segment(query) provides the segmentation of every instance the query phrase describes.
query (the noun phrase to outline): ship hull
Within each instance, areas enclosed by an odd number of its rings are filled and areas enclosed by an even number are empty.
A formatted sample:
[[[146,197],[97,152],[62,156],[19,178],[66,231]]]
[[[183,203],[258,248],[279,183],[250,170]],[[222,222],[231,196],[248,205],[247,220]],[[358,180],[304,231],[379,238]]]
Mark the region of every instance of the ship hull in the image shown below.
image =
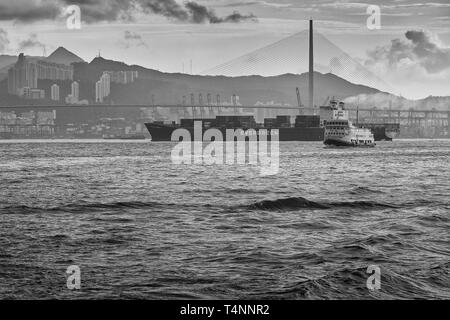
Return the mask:
[[[347,147],[375,147],[376,143],[360,144],[345,140],[346,139],[336,139],[332,138],[334,139],[326,139],[324,140],[324,144],[328,146]]]
[[[278,141],[323,141],[324,136],[324,132],[323,128],[317,127],[306,128],[296,127],[275,128],[255,128],[254,129],[259,137],[260,130],[268,130],[267,140],[271,140],[271,137],[275,129],[278,130]],[[150,123],[146,123],[145,125],[152,138],[152,141],[171,141],[172,133],[177,129],[184,129],[188,130],[191,136],[192,140],[194,140],[194,127],[182,127],[171,125],[158,124]],[[221,132],[224,138],[226,137],[226,130],[230,129],[234,130],[242,128],[218,128]],[[201,136],[207,129],[203,127]],[[247,130],[245,127],[241,129]]]
[[[289,128],[271,128],[273,129],[279,129],[279,141],[324,141],[324,129],[320,127],[303,128],[301,127],[291,127]],[[152,137],[152,141],[171,141],[171,138],[173,131],[181,127],[170,125],[164,125],[149,123],[145,123],[146,127]],[[374,136],[375,141],[391,141],[398,136],[398,130],[388,129],[388,126],[384,125],[373,126],[368,125],[363,126],[370,128]],[[189,131],[193,138],[193,127],[182,127]],[[224,135],[226,129],[222,127],[221,131]],[[259,128],[261,129],[272,130],[269,128]],[[237,128],[229,128],[233,130]]]

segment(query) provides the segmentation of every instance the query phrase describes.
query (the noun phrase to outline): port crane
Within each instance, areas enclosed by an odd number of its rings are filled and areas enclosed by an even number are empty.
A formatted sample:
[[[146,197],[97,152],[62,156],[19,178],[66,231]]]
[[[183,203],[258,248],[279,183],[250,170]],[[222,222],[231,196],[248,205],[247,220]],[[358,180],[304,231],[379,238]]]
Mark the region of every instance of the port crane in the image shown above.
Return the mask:
[[[296,91],[297,97],[298,107],[301,108],[303,107],[302,101],[301,100],[299,88],[297,86]]]
[[[296,87],[296,89],[297,101],[300,112],[300,114],[303,114],[303,105],[301,99],[300,92],[298,87]]]

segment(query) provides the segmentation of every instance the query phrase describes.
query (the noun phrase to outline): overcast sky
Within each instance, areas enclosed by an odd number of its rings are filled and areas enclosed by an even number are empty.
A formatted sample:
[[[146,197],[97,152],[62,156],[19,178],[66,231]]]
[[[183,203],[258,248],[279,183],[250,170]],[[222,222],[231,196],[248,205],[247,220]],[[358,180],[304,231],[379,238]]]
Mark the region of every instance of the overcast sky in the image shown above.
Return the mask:
[[[430,95],[450,95],[450,4],[448,0],[436,0],[429,2],[415,0],[369,1],[348,2],[344,1],[312,0],[301,1],[287,0],[215,0],[190,2],[175,0],[136,0],[127,2],[119,0],[0,0],[0,54],[16,54],[21,51],[29,55],[42,55],[45,47],[47,54],[62,45],[89,62],[100,52],[103,57],[169,72],[181,72],[184,64],[185,72],[190,72],[190,61],[193,60],[193,73],[199,73],[307,28],[307,19],[313,18],[318,31],[367,68],[393,86],[407,98],[420,98]],[[81,7],[82,29],[70,31],[66,26],[65,8],[71,4],[77,4]],[[371,4],[379,5],[381,10],[381,30],[368,30],[366,23],[368,16],[366,9]]]

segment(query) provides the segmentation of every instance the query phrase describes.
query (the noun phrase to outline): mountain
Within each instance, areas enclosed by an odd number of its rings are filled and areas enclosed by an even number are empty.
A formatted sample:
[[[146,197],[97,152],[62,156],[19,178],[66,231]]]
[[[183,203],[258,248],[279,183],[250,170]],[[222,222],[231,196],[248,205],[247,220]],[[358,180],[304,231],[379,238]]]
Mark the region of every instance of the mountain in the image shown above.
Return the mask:
[[[259,76],[244,76],[236,77],[191,75],[178,73],[166,73],[138,66],[128,65],[124,63],[105,59],[101,57],[97,57],[89,63],[74,63],[74,79],[80,82],[81,87],[85,86],[89,91],[83,99],[94,100],[94,83],[98,81],[104,71],[138,70],[139,74],[138,82],[126,85],[112,84],[110,99],[117,104],[127,103],[138,104],[147,104],[151,102],[153,96],[156,104],[181,104],[185,95],[186,102],[190,105],[190,96],[193,92],[197,102],[200,94],[206,104],[208,94],[211,94],[211,100],[215,101],[218,94],[221,102],[230,102],[232,95],[236,94],[240,99],[240,103],[244,105],[253,105],[259,102],[264,104],[268,103],[298,105],[295,90],[299,87],[303,103],[307,105],[308,80],[308,74],[288,74],[267,77]],[[360,94],[373,94],[381,91],[365,86],[353,84],[330,73],[323,74],[315,71],[316,104],[320,106],[329,95],[343,98]]]
[[[2,69],[13,64],[17,61],[18,57],[17,56],[5,55],[0,55],[0,69]]]
[[[17,56],[4,55],[0,55],[0,81],[6,78],[7,76],[8,70],[17,60]]]
[[[52,54],[45,59],[46,61],[61,64],[69,65],[73,63],[78,63],[83,62],[85,61],[73,53],[69,51],[63,47],[59,47],[59,48],[55,50]]]
[[[104,71],[119,71],[134,70],[139,72],[138,81],[125,85],[112,83],[109,101],[115,104],[144,104],[151,105],[152,101],[156,104],[165,104],[180,105],[184,99],[188,106],[193,93],[197,104],[201,93],[205,105],[207,101],[207,95],[211,94],[211,101],[215,102],[218,94],[221,103],[230,102],[233,95],[239,96],[239,100],[242,105],[268,104],[297,106],[296,87],[299,88],[303,104],[307,105],[308,79],[308,74],[286,74],[275,76],[241,76],[237,77],[192,75],[177,73],[167,73],[134,65],[130,65],[96,56],[90,63],[80,61],[73,63],[74,69],[74,80],[80,83],[80,99],[95,100],[95,84],[100,78]],[[362,94],[375,94],[381,91],[366,86],[354,84],[330,73],[323,74],[315,71],[315,105],[322,105],[329,95],[341,99]],[[70,82],[39,80],[38,87],[44,90],[49,94],[50,86],[54,83],[60,84],[61,96],[64,96],[70,92]],[[9,101],[6,96],[6,78],[0,84],[0,104],[5,104]],[[60,49],[49,57],[71,57],[65,49]],[[66,64],[69,59],[65,59]]]
[[[124,85],[112,83],[109,101],[115,104],[144,104],[151,105],[153,100],[155,104],[168,104],[177,105],[182,104],[184,96],[186,105],[190,105],[192,93],[197,104],[201,93],[205,105],[209,93],[212,102],[216,102],[216,96],[220,95],[220,103],[230,102],[233,95],[239,96],[239,100],[242,105],[268,104],[297,106],[297,100],[295,91],[298,86],[303,104],[308,104],[308,73],[296,74],[287,73],[275,76],[263,76],[255,75],[234,77],[207,75],[193,75],[178,73],[167,73],[134,65],[130,65],[120,62],[97,57],[90,62],[85,62],[76,55],[61,47],[47,58],[59,63],[73,63],[74,69],[74,80],[80,83],[80,99],[95,100],[95,84],[100,78],[104,71],[122,71],[131,70],[140,72],[137,82]],[[425,99],[413,101],[366,86],[352,83],[334,74],[315,72],[315,105],[322,105],[328,97],[334,96],[338,99],[343,99],[351,105],[357,104],[361,107],[376,107],[380,109],[387,108],[391,105],[393,109],[426,109],[449,110],[450,102],[450,97],[429,97]],[[0,105],[23,103],[17,101],[18,97],[7,95],[7,69],[18,60],[16,56],[0,56],[0,70]],[[70,92],[71,81],[61,81],[39,80],[38,87],[46,91],[46,96],[50,96],[50,86],[54,83],[60,84],[61,96],[67,96]],[[43,59],[40,57],[26,57],[30,59]]]
[[[388,93],[383,93],[370,94],[360,94],[356,96],[346,98],[345,102],[352,105],[358,105],[363,108],[371,108],[375,107],[378,109],[388,109],[392,106],[392,109],[409,110],[409,109],[424,110],[450,111],[450,96],[430,96],[423,99],[414,100],[410,100],[400,96],[396,96]]]

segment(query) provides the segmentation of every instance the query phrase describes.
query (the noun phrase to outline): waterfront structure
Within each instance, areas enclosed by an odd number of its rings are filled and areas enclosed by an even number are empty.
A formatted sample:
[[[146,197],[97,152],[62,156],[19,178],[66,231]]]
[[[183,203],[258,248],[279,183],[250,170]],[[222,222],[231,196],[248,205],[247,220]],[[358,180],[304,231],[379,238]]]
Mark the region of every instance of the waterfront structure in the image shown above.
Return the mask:
[[[56,114],[55,109],[51,111],[27,111],[29,112],[0,111],[0,138],[10,138],[14,137],[18,138],[41,137],[48,137],[54,135],[56,124]]]

